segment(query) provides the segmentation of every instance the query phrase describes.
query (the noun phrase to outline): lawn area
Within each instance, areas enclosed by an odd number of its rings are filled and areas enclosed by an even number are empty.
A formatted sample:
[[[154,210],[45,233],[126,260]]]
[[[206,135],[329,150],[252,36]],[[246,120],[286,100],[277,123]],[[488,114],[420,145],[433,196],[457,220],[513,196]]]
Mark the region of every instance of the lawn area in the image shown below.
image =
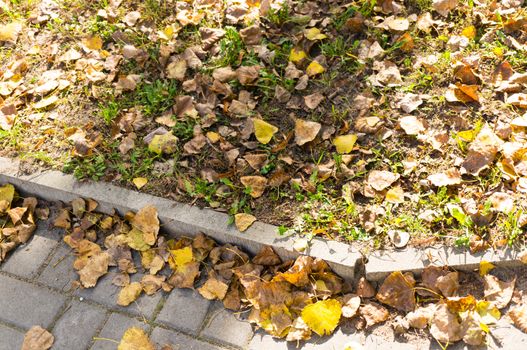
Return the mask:
[[[424,0],[333,1],[241,0],[160,1],[110,0],[102,1],[0,0],[0,155],[20,159],[27,174],[46,168],[60,169],[82,179],[111,182],[148,193],[228,212],[241,230],[255,219],[280,226],[280,234],[298,233],[310,238],[316,236],[361,244],[369,248],[431,245],[438,243],[468,247],[474,251],[525,243],[527,176],[527,99],[526,16],[522,1]]]

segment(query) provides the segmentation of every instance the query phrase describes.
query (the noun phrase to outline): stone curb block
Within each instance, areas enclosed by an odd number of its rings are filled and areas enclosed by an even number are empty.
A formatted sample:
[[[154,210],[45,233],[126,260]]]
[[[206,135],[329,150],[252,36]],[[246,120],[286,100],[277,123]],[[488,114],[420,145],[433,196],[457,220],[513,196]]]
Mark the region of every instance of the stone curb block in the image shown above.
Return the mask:
[[[19,176],[18,165],[15,160],[0,157],[0,184],[11,183],[24,195],[32,195],[50,201],[69,202],[77,197],[91,198],[99,203],[98,211],[108,214],[114,209],[123,214],[128,211],[137,211],[147,205],[153,205],[157,207],[160,221],[164,230],[170,235],[179,236],[184,235],[193,236],[201,232],[212,237],[222,243],[230,243],[241,247],[254,255],[265,245],[271,245],[282,259],[294,259],[300,254],[292,249],[293,243],[293,237],[282,237],[277,234],[277,227],[257,221],[244,233],[239,232],[234,226],[228,224],[229,215],[209,209],[201,209],[197,207],[150,195],[122,188],[102,182],[94,182],[90,181],[80,182],[70,175],[57,171],[47,171],[39,174],[27,176]],[[346,279],[353,280],[356,263],[362,260],[362,255],[347,244],[339,242],[314,239],[306,254],[326,260],[335,272]]]

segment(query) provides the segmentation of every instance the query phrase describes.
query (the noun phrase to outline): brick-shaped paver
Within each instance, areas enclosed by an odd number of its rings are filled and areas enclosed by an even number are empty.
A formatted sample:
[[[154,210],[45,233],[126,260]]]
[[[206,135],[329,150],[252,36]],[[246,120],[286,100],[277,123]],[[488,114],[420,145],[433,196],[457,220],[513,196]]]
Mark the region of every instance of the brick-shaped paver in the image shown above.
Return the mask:
[[[116,313],[112,313],[106,322],[104,326],[99,334],[96,338],[101,338],[98,340],[96,339],[93,345],[90,350],[115,350],[116,346],[114,343],[103,339],[111,339],[119,341],[127,329],[133,327],[138,327],[143,329],[147,332],[149,325],[137,319],[131,318],[121,314]]]
[[[67,293],[72,287],[72,282],[78,279],[78,276],[73,267],[73,262],[75,261],[76,257],[72,249],[64,243],[60,243],[60,244],[53,254],[50,261],[44,269],[38,278],[38,281],[46,285],[60,290]]]
[[[89,348],[93,337],[102,326],[106,318],[106,310],[89,304],[76,301],[73,301],[68,307],[66,311],[60,318],[55,325],[52,332],[55,338],[53,349],[61,350],[72,349],[84,350]]]
[[[0,350],[16,350],[20,349],[23,342],[24,337],[23,333],[6,326],[0,324]]]
[[[79,289],[74,294],[104,305],[109,308],[120,311],[143,317],[147,319],[151,319],[162,297],[162,292],[155,293],[153,296],[148,296],[143,294],[134,302],[128,306],[124,307],[117,305],[118,294],[122,288],[112,284],[112,280],[116,275],[115,269],[112,269],[109,273],[99,279],[96,286],[94,288],[84,289]],[[140,281],[143,276],[139,273],[131,275],[131,281]]]
[[[216,302],[209,313],[209,317],[201,334],[204,337],[220,343],[224,343],[243,348],[247,346],[253,335],[252,325],[244,320],[239,320],[232,311],[226,310],[221,302]]]
[[[15,275],[31,279],[37,275],[39,269],[45,261],[57,244],[56,237],[48,237],[41,235],[39,231],[28,243],[22,246],[18,247],[2,266],[2,271],[8,272]]]
[[[27,283],[4,275],[0,275],[0,320],[17,326],[26,329],[38,324],[46,329],[51,323],[64,304],[66,297],[50,291],[46,288]]]
[[[218,350],[222,349],[221,347],[207,343],[185,335],[175,331],[166,330],[157,326],[153,331],[150,338],[153,343],[159,348],[161,348],[166,345],[171,345],[174,350]]]
[[[185,331],[193,334],[197,334],[201,327],[209,309],[211,302],[203,298],[199,293],[194,290],[188,289],[176,289],[172,290],[155,322],[162,323],[170,327]]]

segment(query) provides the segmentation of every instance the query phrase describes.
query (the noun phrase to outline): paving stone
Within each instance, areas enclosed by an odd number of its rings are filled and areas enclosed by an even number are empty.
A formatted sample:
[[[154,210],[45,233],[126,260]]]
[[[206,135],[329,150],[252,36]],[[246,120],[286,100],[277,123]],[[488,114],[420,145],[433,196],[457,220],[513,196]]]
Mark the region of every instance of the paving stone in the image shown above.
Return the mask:
[[[218,342],[245,348],[247,346],[253,335],[253,331],[250,323],[236,318],[233,312],[225,309],[221,303],[216,302],[209,314],[210,319],[206,321],[205,327],[200,335]]]
[[[20,349],[23,342],[24,337],[23,333],[13,329],[6,326],[0,325],[0,350],[9,350]]]
[[[38,278],[38,281],[48,286],[62,290],[64,292],[68,292],[72,287],[72,282],[78,279],[78,276],[73,267],[73,263],[76,258],[71,248],[64,243],[60,243],[59,247],[55,251],[48,265],[44,269]]]
[[[150,319],[153,317],[154,312],[162,297],[162,292],[155,293],[153,296],[148,296],[144,294],[134,302],[128,306],[124,307],[117,305],[117,300],[121,287],[116,286],[111,283],[116,274],[115,269],[112,269],[109,273],[99,279],[96,287],[87,289],[80,289],[75,292],[76,297],[77,295],[104,305],[113,310],[117,310]],[[140,281],[143,276],[139,273],[131,275],[131,281]]]
[[[176,329],[185,331],[193,334],[197,334],[207,314],[211,302],[203,298],[199,293],[194,290],[188,289],[174,289],[170,294],[165,303],[163,308],[157,318],[156,321]]]
[[[144,329],[146,332],[149,327],[149,325],[139,320],[125,316],[121,314],[116,313],[112,313],[99,334],[98,337],[101,338],[120,340],[127,329],[133,327],[138,327]],[[94,344],[89,350],[115,350],[116,347],[114,343],[108,341],[100,340],[96,340]]]
[[[34,325],[39,325],[45,328],[49,326],[62,307],[66,299],[64,296],[51,292],[47,288],[37,286],[17,280],[8,276],[0,275],[0,320],[13,324],[24,329],[28,329]]]
[[[39,269],[57,244],[55,237],[49,237],[40,234],[43,232],[37,232],[28,243],[23,246],[18,247],[15,251],[2,266],[2,271],[8,272],[12,274],[30,279],[36,277]]]
[[[65,313],[60,317],[52,331],[55,338],[53,350],[77,349],[81,350],[88,349],[93,337],[97,331],[103,324],[106,317],[106,312],[105,310],[86,303],[82,303],[77,301],[73,301]]]
[[[175,331],[171,331],[158,327],[156,327],[153,331],[150,338],[152,342],[153,342],[160,348],[166,345],[172,345],[173,350],[218,350],[223,348],[198,340],[190,337]]]

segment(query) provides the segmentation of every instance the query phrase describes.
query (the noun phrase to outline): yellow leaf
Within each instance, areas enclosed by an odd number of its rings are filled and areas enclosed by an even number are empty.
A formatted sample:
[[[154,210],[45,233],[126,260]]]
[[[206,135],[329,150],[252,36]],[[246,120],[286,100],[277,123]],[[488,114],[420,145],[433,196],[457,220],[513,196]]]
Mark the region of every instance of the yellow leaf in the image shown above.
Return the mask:
[[[237,228],[240,232],[244,232],[245,231],[256,221],[256,217],[250,214],[243,213],[239,213],[235,215],[235,224]]]
[[[22,24],[18,22],[14,22],[4,25],[0,25],[0,42],[16,42],[17,39],[19,34],[22,29]]]
[[[477,302],[476,306],[476,310],[480,317],[481,322],[485,324],[492,324],[496,323],[501,318],[501,314],[498,308],[488,301],[481,300]]]
[[[490,330],[488,326],[482,322],[479,322],[479,325],[482,330],[486,333],[488,333],[486,334],[490,333]]]
[[[10,184],[7,184],[1,187],[0,188],[0,201],[6,201],[10,206],[12,202],[15,194],[15,190],[14,186]]]
[[[477,132],[476,130],[472,129],[471,130],[467,130],[458,132],[457,135],[459,137],[464,141],[469,142],[473,141],[476,136]]]
[[[166,41],[171,40],[176,32],[175,24],[171,24],[173,25],[169,25],[163,29],[164,30],[158,32],[159,38]]]
[[[294,63],[298,63],[300,62],[307,57],[307,55],[304,51],[299,49],[293,48],[290,53],[289,60]]]
[[[149,249],[150,249],[150,245],[149,245],[145,242],[143,232],[135,228],[133,228],[127,235],[127,242],[130,247],[138,251],[145,251]]]
[[[462,31],[461,35],[466,37],[469,39],[473,39],[476,37],[477,31],[475,27],[475,26],[472,25],[467,27]]]
[[[170,154],[175,152],[177,148],[177,144],[178,138],[170,132],[162,135],[155,135],[152,140],[148,146],[148,149],[152,152],[159,154],[163,153]]]
[[[155,350],[155,348],[144,331],[141,328],[134,327],[127,329],[123,336],[117,350]]]
[[[314,76],[322,73],[326,70],[325,69],[321,64],[316,61],[312,61],[308,66],[306,70],[307,75],[310,76]]]
[[[350,134],[346,135],[338,136],[334,139],[333,143],[336,147],[338,153],[342,154],[346,154],[351,152],[357,140],[357,136],[353,134]]]
[[[273,125],[266,122],[260,119],[253,119],[254,128],[254,132],[257,139],[260,143],[265,144],[269,143],[273,136],[278,130],[278,128]]]
[[[495,268],[495,265],[485,260],[481,260],[479,266],[479,270],[480,276],[484,276],[485,275],[490,271]]]
[[[178,271],[184,271],[184,266],[189,263],[193,261],[193,253],[191,247],[185,247],[181,249],[170,250],[169,264],[172,269]]]
[[[121,289],[120,294],[119,292],[117,304],[121,306],[127,306],[129,305],[136,300],[140,295],[142,291],[142,287],[141,283],[137,282],[133,282]]]
[[[148,179],[143,177],[137,177],[132,180],[134,184],[137,188],[137,189],[141,189],[143,187],[148,183]]]
[[[398,186],[391,189],[386,193],[385,200],[390,203],[402,203],[404,200],[404,193],[403,189],[399,186]]]
[[[84,46],[89,49],[92,50],[99,50],[102,48],[103,44],[103,42],[101,38],[97,36],[90,36],[92,37],[85,38],[83,41]]]
[[[326,300],[322,300],[307,306],[302,311],[301,316],[305,323],[316,333],[321,336],[331,334],[338,324],[342,313],[341,309],[341,305],[339,301],[334,299],[328,299]]]
[[[219,141],[221,137],[220,136],[219,134],[215,132],[210,131],[206,133],[207,138],[208,138],[211,143],[215,143]]]
[[[304,31],[304,34],[307,39],[311,41],[322,40],[328,37],[327,36],[327,35],[321,33],[319,29],[317,28],[309,28]]]

